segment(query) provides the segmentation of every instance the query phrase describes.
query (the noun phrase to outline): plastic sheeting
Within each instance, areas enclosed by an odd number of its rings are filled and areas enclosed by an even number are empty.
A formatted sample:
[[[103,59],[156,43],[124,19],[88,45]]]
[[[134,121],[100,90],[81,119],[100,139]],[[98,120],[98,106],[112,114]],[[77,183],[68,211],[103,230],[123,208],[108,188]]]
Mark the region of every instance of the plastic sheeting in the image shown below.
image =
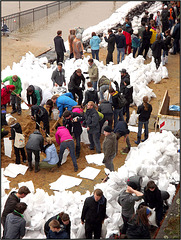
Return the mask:
[[[66,189],[68,189],[72,187],[80,185],[80,184],[82,181],[82,179],[77,178],[64,175],[61,176],[61,177],[57,179],[58,180],[54,182],[49,184],[50,185],[50,189],[54,190],[63,191]]]
[[[81,137],[81,142],[83,142],[85,144],[90,144],[89,138],[88,137],[87,128],[82,127],[84,128],[82,128],[83,131],[80,137]]]
[[[102,163],[104,157],[104,153],[99,153],[101,154],[97,154],[87,155],[85,157],[86,159],[89,164],[93,163],[100,166],[105,164]]]
[[[101,170],[100,169],[96,169],[91,167],[86,167],[84,170],[77,174],[79,176],[83,178],[88,178],[86,179],[94,180],[97,175],[98,175]]]
[[[9,138],[4,138],[4,148],[5,156],[9,156],[7,157],[11,158],[12,148],[12,140],[9,140]]]

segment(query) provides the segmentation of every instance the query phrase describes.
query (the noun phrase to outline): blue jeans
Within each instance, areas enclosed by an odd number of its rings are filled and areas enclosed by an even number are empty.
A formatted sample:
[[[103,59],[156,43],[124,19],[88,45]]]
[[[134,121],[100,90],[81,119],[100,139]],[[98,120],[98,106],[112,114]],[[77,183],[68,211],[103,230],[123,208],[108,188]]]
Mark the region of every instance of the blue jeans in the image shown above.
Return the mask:
[[[124,111],[125,114],[126,112],[126,123],[130,122],[129,121],[130,114],[129,113],[129,104],[126,104],[124,107],[123,111]]]
[[[91,81],[92,84],[95,91],[96,90],[97,92],[97,81]]]
[[[97,50],[92,50],[91,48],[92,53],[92,57],[94,60],[96,55],[96,58],[99,62],[99,49]]]
[[[109,90],[109,85],[102,85],[100,88],[100,100],[101,102],[104,98],[104,92],[107,90]]]
[[[144,122],[138,121],[138,131],[137,140],[139,143],[141,139],[142,129],[143,124],[144,126],[144,135],[146,140],[148,137],[148,125],[149,121]]]
[[[163,50],[163,57],[168,56],[168,50]]]
[[[88,132],[88,136],[90,143],[90,149],[94,149],[94,144],[96,148],[96,152],[99,153],[101,153],[101,148],[100,141],[99,136],[100,138],[100,133],[99,132],[95,133],[92,133],[92,134]]]
[[[119,118],[119,120],[124,121],[123,112],[123,108],[119,109],[114,109],[113,114],[114,112],[114,129],[118,121],[118,116]]]
[[[138,48],[133,47],[133,57],[134,59]]]
[[[66,141],[61,143],[60,145],[59,160],[59,164],[61,164],[62,160],[63,154],[66,148],[68,147],[70,151],[70,156],[71,156],[74,167],[74,168],[78,168],[76,159],[75,155],[75,151],[74,142],[73,140],[71,141],[67,141],[66,143]]]
[[[120,60],[120,53],[121,55],[121,63],[124,59],[125,52],[125,48],[117,48],[117,64],[119,64]]]
[[[178,39],[174,39],[173,43],[174,49],[173,53],[176,54],[178,52],[180,52],[180,40]]]

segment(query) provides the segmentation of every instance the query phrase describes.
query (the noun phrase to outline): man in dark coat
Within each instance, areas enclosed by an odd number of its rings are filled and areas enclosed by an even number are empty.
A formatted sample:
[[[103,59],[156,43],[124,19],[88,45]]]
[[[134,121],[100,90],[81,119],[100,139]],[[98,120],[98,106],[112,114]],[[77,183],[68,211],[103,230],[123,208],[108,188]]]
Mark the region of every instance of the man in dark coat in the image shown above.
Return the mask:
[[[167,5],[165,5],[161,13],[162,25],[162,32],[164,32],[169,29],[169,22],[168,17],[169,19],[169,13]]]
[[[73,133],[76,140],[76,159],[79,158],[80,154],[80,147],[81,149],[80,142],[80,135],[82,134],[82,130],[81,121],[83,121],[85,119],[83,115],[76,112],[72,112],[67,110],[63,113],[64,120],[63,118],[63,124],[69,131],[72,136],[72,132]]]
[[[77,94],[79,98],[78,101],[78,105],[81,105],[82,104],[83,96],[83,92],[85,89],[85,79],[82,73],[81,69],[77,69],[72,75],[70,78],[70,83],[69,81],[68,87],[69,93],[70,91],[73,95],[73,96],[75,100],[75,94]],[[80,87],[81,82],[82,80],[82,87]]]
[[[64,86],[66,86],[65,77],[65,71],[62,67],[62,63],[58,63],[57,66],[57,68],[53,71],[52,76],[51,78],[53,82],[53,86],[60,86],[60,88],[63,84],[64,82]]]
[[[142,36],[143,36],[141,40],[141,44],[140,46],[139,53],[137,54],[142,55],[144,50],[145,50],[143,57],[146,59],[147,54],[149,49],[150,44],[151,34],[152,34],[151,31],[150,32],[147,24],[145,27],[145,29],[142,34]]]
[[[159,33],[157,36],[157,40],[153,43],[151,47],[152,51],[152,55],[153,55],[156,66],[156,69],[158,69],[160,65],[161,61],[162,48],[163,49],[165,49],[164,43],[162,39],[161,40],[161,36]]]
[[[19,188],[18,192],[15,191],[11,192],[7,199],[5,204],[4,207],[3,214],[2,212],[1,222],[4,228],[4,226],[6,218],[6,216],[10,213],[12,213],[17,203],[19,203],[21,198],[27,197],[25,196],[30,193],[30,190],[25,186],[23,186]]]
[[[112,105],[109,101],[103,100],[102,101],[100,105],[99,104],[98,111],[101,112],[104,116],[104,117],[100,122],[100,128],[101,130],[103,126],[105,121],[108,121],[108,127],[109,125],[112,129],[113,117],[113,109]]]
[[[90,197],[86,198],[86,200],[85,200],[82,212],[81,219],[82,224],[86,223],[85,224],[85,231],[86,239],[92,239],[92,233],[94,233],[94,239],[100,239],[101,236],[102,224],[103,223],[105,218],[106,218],[106,205],[107,201],[103,194],[102,190],[101,189],[97,189],[95,190],[94,191],[94,195]]]
[[[123,113],[123,115],[125,111],[126,115],[126,123],[130,122],[129,121],[130,114],[129,113],[129,107],[130,105],[133,101],[133,96],[132,98],[133,92],[133,86],[130,85],[130,81],[129,79],[125,79],[124,83],[125,87],[123,91],[123,94],[125,98],[127,101],[126,105],[124,106]]]
[[[177,23],[174,28],[172,36],[174,39],[173,44],[174,48],[173,53],[170,54],[174,55],[175,55],[175,54],[180,52],[180,42],[179,44],[180,40],[180,18],[178,18],[177,21]]]
[[[93,88],[93,86],[92,82],[88,82],[87,84],[87,88],[88,87],[86,92],[85,93],[85,98],[83,104],[84,107],[89,101],[92,101],[98,105],[99,101],[98,95],[97,91]]]
[[[107,46],[108,53],[106,59],[106,64],[109,64],[109,62],[113,62],[113,52],[115,48],[115,41],[116,43],[115,33],[114,35],[111,29],[108,29],[108,33],[109,37],[107,38],[104,34],[104,38],[107,43],[108,41],[108,48]]]
[[[85,113],[85,122],[87,127],[88,135],[90,143],[90,150],[94,150],[94,146],[95,144],[97,154],[98,153],[101,153],[101,149],[99,135],[100,128],[99,121],[99,115],[95,108],[95,106],[94,102],[90,101],[87,105],[87,109]]]
[[[120,52],[121,54],[121,63],[124,59],[126,44],[126,39],[123,33],[122,32],[122,28],[120,28],[118,29],[118,33],[119,34],[115,35],[117,48],[117,64],[119,64],[120,60]]]
[[[28,170],[31,171],[33,170],[32,163],[32,153],[34,153],[35,157],[35,173],[41,170],[39,168],[40,155],[40,151],[44,150],[43,149],[44,141],[44,139],[42,135],[39,131],[40,130],[36,130],[31,134],[30,135],[28,141],[26,145],[26,149],[28,157],[28,166],[29,166]]]
[[[130,76],[127,72],[126,69],[123,69],[119,72],[121,72],[121,76],[120,89],[119,90],[122,94],[124,92],[125,86],[124,84],[125,80],[131,81],[130,80]]]
[[[44,131],[45,129],[47,134],[51,133],[49,131],[49,119],[47,110],[43,107],[35,105],[31,107],[31,118],[36,121],[39,124],[37,124],[36,125],[36,129],[40,130],[39,129],[39,125],[42,120],[44,127]],[[36,118],[35,120],[35,116],[36,114]]]
[[[64,42],[61,36],[62,36],[62,31],[60,30],[58,31],[57,32],[57,36],[54,38],[55,50],[57,54],[57,65],[59,62],[63,62],[64,60],[64,52],[66,52],[65,45],[64,47]]]

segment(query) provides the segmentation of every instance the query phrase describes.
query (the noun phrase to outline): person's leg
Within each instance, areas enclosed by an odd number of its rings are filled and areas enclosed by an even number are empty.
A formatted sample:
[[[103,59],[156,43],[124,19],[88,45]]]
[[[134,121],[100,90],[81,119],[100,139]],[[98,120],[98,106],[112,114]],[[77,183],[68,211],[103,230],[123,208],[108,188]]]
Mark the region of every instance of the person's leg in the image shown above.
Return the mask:
[[[97,81],[94,81],[92,82],[94,90],[98,91],[97,90]]]
[[[109,85],[102,85],[100,88],[100,100],[101,102],[104,98],[104,92],[109,89]]]
[[[138,121],[138,129],[137,140],[137,144],[139,144],[141,140],[141,136],[142,130],[143,122]],[[136,142],[135,141],[135,143],[136,143]]]
[[[126,230],[127,232],[129,218],[124,216],[122,213],[123,224],[124,222],[123,227],[121,231],[121,234],[126,234]]]
[[[128,56],[131,52],[131,42],[128,46]]]
[[[168,63],[168,50],[166,50],[165,53],[165,63]]]
[[[73,53],[70,53],[70,58],[69,56],[70,59],[74,57]]]
[[[123,110],[123,108],[121,108],[121,110],[120,108],[118,112],[119,118],[120,121],[124,121]]]
[[[20,148],[21,154],[23,161],[24,162],[26,162],[26,156],[25,149],[24,148]]]
[[[148,139],[148,125],[149,121],[145,121],[147,122],[144,122],[144,127],[145,129],[144,130],[145,140]]]
[[[95,59],[95,50],[93,50],[91,49],[92,54],[92,58]]]
[[[138,55],[142,55],[143,53],[143,44],[141,42],[140,45],[138,52]]]
[[[63,154],[66,148],[68,147],[67,142],[62,142],[60,145],[59,159],[59,163],[58,161],[57,166],[60,167],[61,165],[62,160],[63,156]]]
[[[95,50],[96,58],[99,62],[99,50]]]
[[[110,64],[108,63],[112,61],[112,52],[108,51],[107,57],[106,60],[106,64]]]
[[[93,135],[89,133],[88,132],[88,136],[90,143],[90,150],[94,150],[94,146]]]
[[[117,63],[118,65],[120,61],[120,57],[121,49],[120,48],[117,48]]]
[[[74,100],[76,101],[75,95],[75,91],[73,90],[69,90],[68,88],[68,91],[72,93]]]
[[[100,133],[101,135],[101,131],[105,121],[106,121],[105,116],[104,117],[100,122],[99,120],[100,129]]]
[[[35,156],[35,173],[40,171],[39,165],[40,159],[40,155],[39,151],[33,151],[33,152]]]
[[[129,113],[129,104],[126,104],[125,108],[126,112],[126,123],[130,122],[129,121],[130,114]]]
[[[111,158],[107,159],[107,161],[105,163],[105,167],[111,171],[114,171],[113,159],[115,158]]]
[[[101,149],[100,140],[100,134],[99,133],[95,133],[91,135],[93,135],[93,140],[96,148],[96,152],[99,153],[101,153]]]
[[[31,171],[33,170],[32,163],[32,150],[28,149],[26,149],[28,158],[28,166],[29,166],[28,170]]]
[[[128,135],[126,139],[126,144],[127,144],[129,151],[131,147],[131,146],[129,138],[129,137]]]
[[[76,135],[75,137],[76,143],[76,158],[79,158],[80,154],[80,135]]]
[[[137,48],[133,47],[133,58],[135,58],[136,49]]]
[[[121,48],[121,63],[124,59],[125,51],[125,48]]]
[[[50,135],[49,124],[48,114],[47,117],[43,119],[43,123],[44,129],[48,135],[49,133]]]
[[[78,101],[78,105],[81,105],[82,104],[83,96],[82,90],[77,90],[76,93],[77,94],[79,98]]]
[[[75,169],[77,172],[78,168],[75,154],[75,150],[74,141],[73,140],[68,142],[66,143],[68,143],[68,147],[70,151],[70,156],[71,156],[74,167],[74,171]]]
[[[108,122],[108,127],[109,125],[112,129],[113,118],[113,114],[109,114],[105,116],[105,120],[109,121]]]
[[[17,110],[18,114],[21,114],[21,99],[20,98],[16,96],[16,98]],[[21,93],[20,96],[21,98]]]
[[[114,109],[114,129],[116,125],[116,124],[118,120],[119,109]]]
[[[18,148],[14,146],[14,151],[16,158],[16,164],[20,164],[20,159],[19,148]]]
[[[163,218],[163,206],[159,206],[161,207],[155,209],[156,211],[156,222],[159,228],[160,226],[160,224]]]
[[[101,222],[99,223],[94,224],[94,230],[93,228],[94,235],[94,239],[100,239],[101,238],[102,224]]]
[[[16,102],[16,95],[12,95],[12,93],[10,97],[12,107],[12,111],[11,114],[15,113],[16,111],[17,113],[16,104],[15,106]]]
[[[92,236],[93,228],[92,224],[91,224],[87,222],[85,222],[85,233],[86,239],[92,239]]]

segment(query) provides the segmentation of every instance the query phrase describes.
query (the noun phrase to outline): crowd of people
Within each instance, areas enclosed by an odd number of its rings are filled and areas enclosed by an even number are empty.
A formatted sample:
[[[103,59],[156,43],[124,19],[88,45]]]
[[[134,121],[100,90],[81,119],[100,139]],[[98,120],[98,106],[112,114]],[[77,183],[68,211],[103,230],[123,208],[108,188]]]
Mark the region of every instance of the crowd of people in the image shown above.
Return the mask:
[[[99,78],[99,71],[94,60],[96,58],[99,62],[99,45],[101,40],[93,31],[90,41],[92,56],[88,61],[88,68],[86,73],[79,68],[73,72],[67,84],[65,80],[65,71],[63,67],[65,48],[61,30],[59,30],[54,40],[57,57],[57,67],[52,74],[52,87],[62,87],[68,85],[64,93],[54,95],[48,90],[43,91],[40,87],[31,84],[26,90],[27,104],[31,111],[31,118],[35,123],[35,129],[26,143],[23,134],[21,125],[15,118],[11,117],[6,122],[6,114],[7,104],[11,102],[12,114],[22,115],[21,104],[21,95],[22,89],[20,76],[15,75],[6,77],[1,83],[9,81],[9,85],[4,86],[1,90],[1,139],[10,132],[4,130],[3,125],[9,125],[11,134],[10,139],[14,141],[14,152],[16,157],[15,164],[21,164],[20,152],[24,163],[28,160],[28,170],[33,171],[32,158],[32,152],[35,156],[35,173],[39,172],[41,168],[48,168],[51,172],[56,167],[61,167],[64,152],[68,147],[75,172],[79,171],[77,161],[80,156],[81,150],[80,138],[84,127],[86,127],[90,143],[89,150],[96,149],[96,153],[104,153],[103,163],[110,171],[114,171],[114,159],[118,153],[118,140],[123,136],[127,145],[121,152],[126,155],[131,149],[128,126],[130,115],[129,108],[133,101],[133,86],[131,86],[129,73],[124,68],[120,72],[120,84],[104,75]],[[168,53],[173,41],[173,54],[180,53],[180,9],[175,1],[164,2],[162,12],[158,11],[155,19],[146,10],[141,22],[141,27],[138,32],[132,29],[131,21],[126,17],[125,22],[115,35],[112,29],[108,29],[108,37],[104,34],[104,38],[108,45],[108,53],[106,59],[106,65],[113,61],[113,53],[117,45],[117,63],[124,60],[125,54],[130,54],[132,48],[134,57],[142,54],[145,60],[150,47],[158,70],[161,62],[162,49],[163,51],[163,66],[168,62]],[[121,234],[126,234],[128,238],[150,238],[148,218],[151,214],[150,210],[145,206],[152,208],[156,207],[157,221],[158,227],[162,219],[162,203],[159,190],[154,182],[149,182],[144,194],[136,190],[135,186],[128,186],[125,192],[121,194],[118,201],[122,208],[122,216],[124,224]],[[19,200],[31,192],[24,186],[17,192],[11,193],[6,202],[2,216],[4,231],[4,238],[22,238],[25,234],[25,221],[22,215],[28,206]],[[93,196],[85,200],[82,212],[81,220],[85,227],[85,237],[91,239],[94,231],[94,238],[100,239],[102,224],[106,216],[106,199],[100,189],[96,189]],[[70,238],[70,220],[68,214],[60,213],[48,221],[45,225],[45,233],[48,238]],[[148,139],[148,125],[152,110],[152,106],[148,102],[148,96],[144,96],[142,105],[138,106],[137,115],[139,113],[136,145]],[[81,29],[71,29],[68,37],[70,53],[70,58],[81,59],[83,55],[82,33]],[[60,148],[58,154],[55,144],[50,136],[50,128],[49,123],[52,119],[53,109],[58,109],[59,113],[56,128],[55,139]],[[144,198],[145,204],[134,215],[134,202]],[[47,156],[40,163],[40,152],[44,152]],[[103,128],[104,139],[101,150],[100,139]],[[140,138],[144,124],[144,139]],[[108,125],[102,128],[107,120]],[[105,91],[109,91],[106,98]],[[131,194],[135,193],[136,197]]]

